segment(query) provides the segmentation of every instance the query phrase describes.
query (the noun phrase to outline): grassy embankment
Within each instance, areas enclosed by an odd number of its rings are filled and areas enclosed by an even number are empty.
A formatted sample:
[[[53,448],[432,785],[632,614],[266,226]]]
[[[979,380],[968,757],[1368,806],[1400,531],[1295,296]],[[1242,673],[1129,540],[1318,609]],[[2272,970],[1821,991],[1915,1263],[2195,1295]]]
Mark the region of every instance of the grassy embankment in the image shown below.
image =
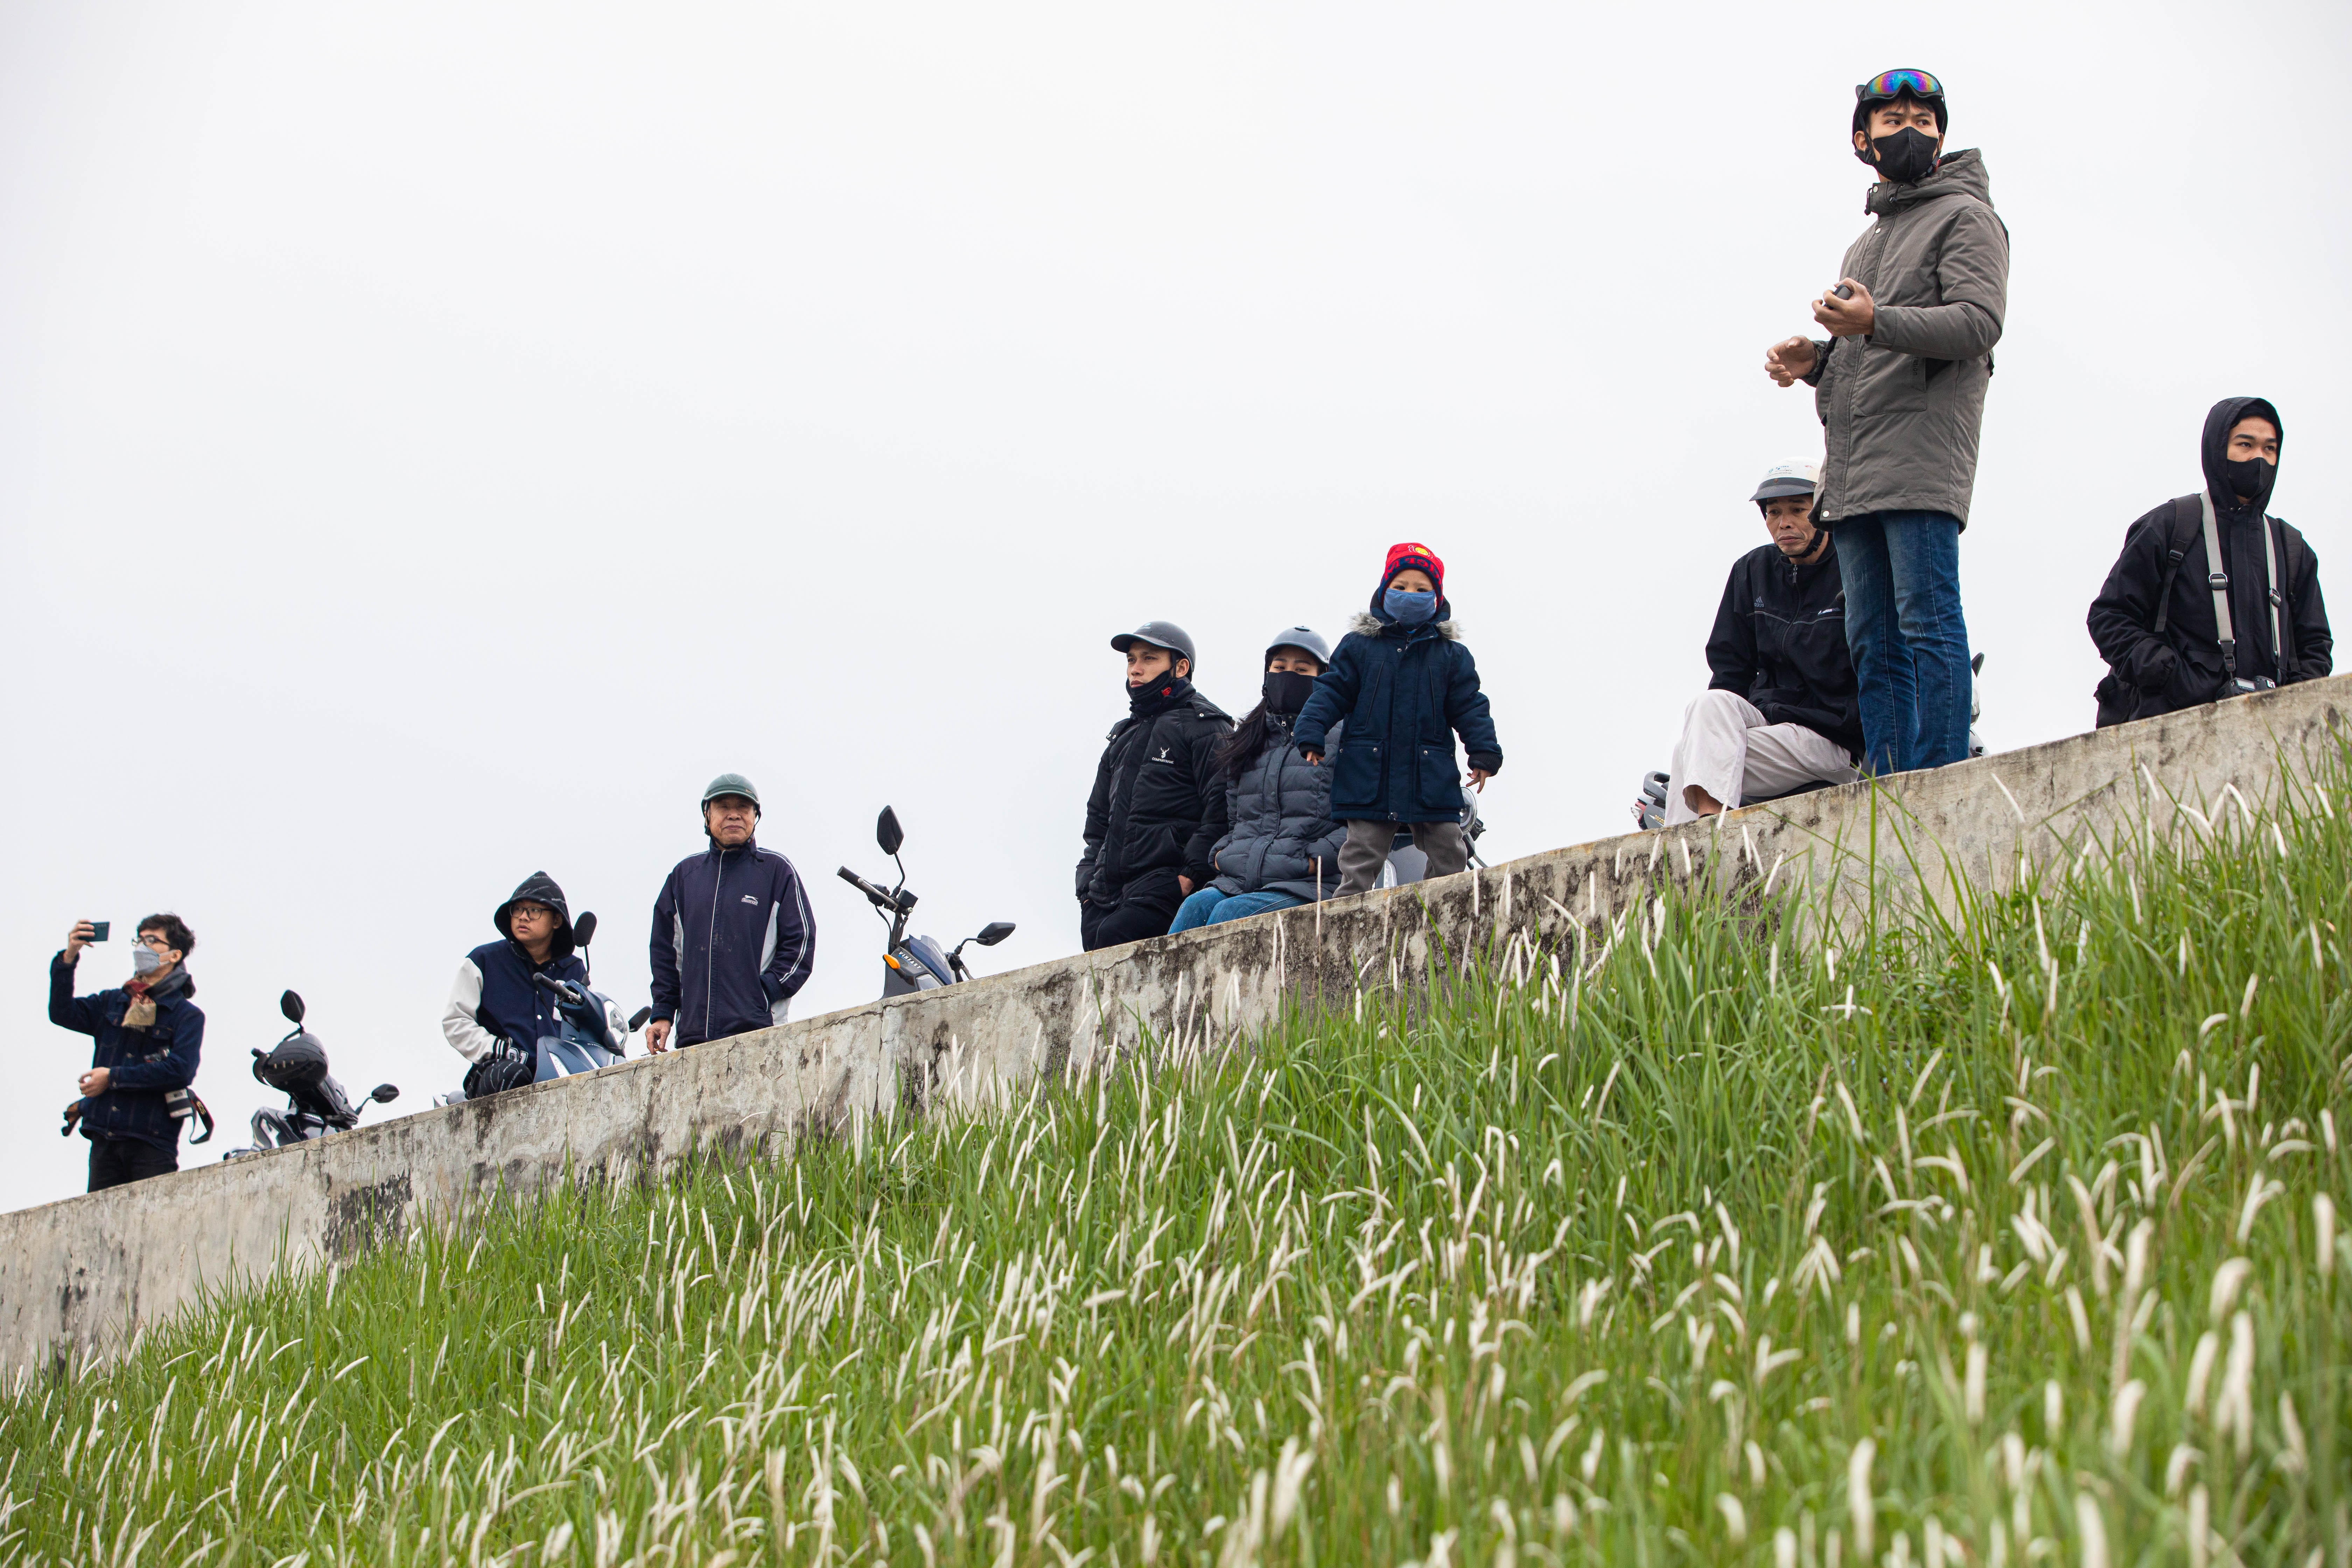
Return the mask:
[[[675,1184],[554,1197],[215,1308],[152,1339],[118,1368],[0,1402],[0,1562],[692,1563],[1769,1563],[2341,1562],[2352,1531],[2341,1341],[2352,1338],[2352,1236],[2340,1236],[2352,833],[2342,772],[2286,810],[2091,859],[2042,885],[1839,953],[1784,950],[1714,904],[1649,903],[1580,961],[1511,953],[1422,1016],[1384,1008],[1297,1021],[1241,1057],[1179,1051],[1157,1071],[1072,1083],[979,1121],[946,1117],[810,1149],[790,1164],[707,1164]]]

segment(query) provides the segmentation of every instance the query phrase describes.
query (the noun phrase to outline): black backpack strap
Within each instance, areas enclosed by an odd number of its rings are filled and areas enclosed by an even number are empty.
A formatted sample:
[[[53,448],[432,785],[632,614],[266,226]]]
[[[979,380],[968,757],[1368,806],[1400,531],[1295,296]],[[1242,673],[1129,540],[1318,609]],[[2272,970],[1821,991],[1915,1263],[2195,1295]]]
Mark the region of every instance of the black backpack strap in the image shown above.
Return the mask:
[[[2270,585],[2277,627],[2273,655],[2278,664],[2277,679],[2284,685],[2294,664],[2295,635],[2294,620],[2294,597],[2293,587],[2305,574],[2309,559],[2307,542],[2281,520],[2265,516],[2264,526],[2274,530],[2278,542],[2279,580]]]
[[[2173,503],[2173,521],[2167,542],[2167,558],[2158,587],[2157,615],[2152,631],[2160,637],[2168,625],[2169,595],[2180,564],[2189,545],[2201,527],[2202,518],[2201,498],[2198,496],[2176,498]]]

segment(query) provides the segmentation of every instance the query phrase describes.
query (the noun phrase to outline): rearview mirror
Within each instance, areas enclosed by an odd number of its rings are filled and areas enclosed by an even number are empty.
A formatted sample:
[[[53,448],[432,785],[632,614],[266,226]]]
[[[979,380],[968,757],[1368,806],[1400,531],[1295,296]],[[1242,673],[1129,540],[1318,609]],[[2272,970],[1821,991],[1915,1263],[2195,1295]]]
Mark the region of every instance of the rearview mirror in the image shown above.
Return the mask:
[[[573,924],[573,940],[575,948],[586,948],[590,943],[596,928],[597,918],[593,912],[583,912]]]
[[[398,1098],[399,1091],[396,1086],[387,1083],[377,1085],[371,1092],[370,1099],[378,1102],[389,1102]]]
[[[1013,922],[989,922],[977,935],[974,940],[983,946],[992,946],[1013,934],[1016,928]]]
[[[306,1010],[304,1002],[298,993],[289,989],[282,994],[280,1001],[281,1014],[299,1027],[304,1020]]]
[[[893,808],[886,805],[878,816],[877,827],[877,840],[883,852],[895,857],[904,843],[904,834]]]

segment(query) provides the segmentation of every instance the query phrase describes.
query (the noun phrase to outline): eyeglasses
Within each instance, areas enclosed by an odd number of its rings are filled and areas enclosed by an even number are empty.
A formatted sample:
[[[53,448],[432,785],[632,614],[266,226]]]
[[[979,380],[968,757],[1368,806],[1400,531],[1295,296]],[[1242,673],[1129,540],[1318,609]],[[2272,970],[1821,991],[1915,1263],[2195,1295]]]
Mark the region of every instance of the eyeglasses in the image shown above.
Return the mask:
[[[1884,72],[1857,86],[1855,91],[1858,103],[1864,103],[1892,100],[1906,95],[1924,100],[1941,100],[1946,94],[1940,83],[1933,75],[1917,69],[1903,68]]]
[[[152,951],[160,953],[170,950],[169,940],[156,932],[139,933],[136,940],[139,943],[147,947]]]

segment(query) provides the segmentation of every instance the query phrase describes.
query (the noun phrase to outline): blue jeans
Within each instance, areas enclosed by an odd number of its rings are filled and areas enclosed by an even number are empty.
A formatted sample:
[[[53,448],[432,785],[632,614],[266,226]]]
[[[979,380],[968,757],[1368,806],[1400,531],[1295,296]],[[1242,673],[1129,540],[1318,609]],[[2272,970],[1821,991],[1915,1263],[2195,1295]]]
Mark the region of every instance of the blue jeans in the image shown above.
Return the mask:
[[[1879,775],[1946,765],[1967,758],[1972,678],[1958,579],[1957,542],[1961,524],[1950,514],[1928,511],[1885,511],[1841,520],[1832,526],[1844,596],[1848,642],[1856,673],[1864,740],[1864,771]]]
[[[1300,906],[1307,900],[1287,893],[1271,890],[1228,896],[1211,885],[1192,894],[1181,904],[1168,932],[1173,934],[1212,923],[1221,923],[1274,910]]]

